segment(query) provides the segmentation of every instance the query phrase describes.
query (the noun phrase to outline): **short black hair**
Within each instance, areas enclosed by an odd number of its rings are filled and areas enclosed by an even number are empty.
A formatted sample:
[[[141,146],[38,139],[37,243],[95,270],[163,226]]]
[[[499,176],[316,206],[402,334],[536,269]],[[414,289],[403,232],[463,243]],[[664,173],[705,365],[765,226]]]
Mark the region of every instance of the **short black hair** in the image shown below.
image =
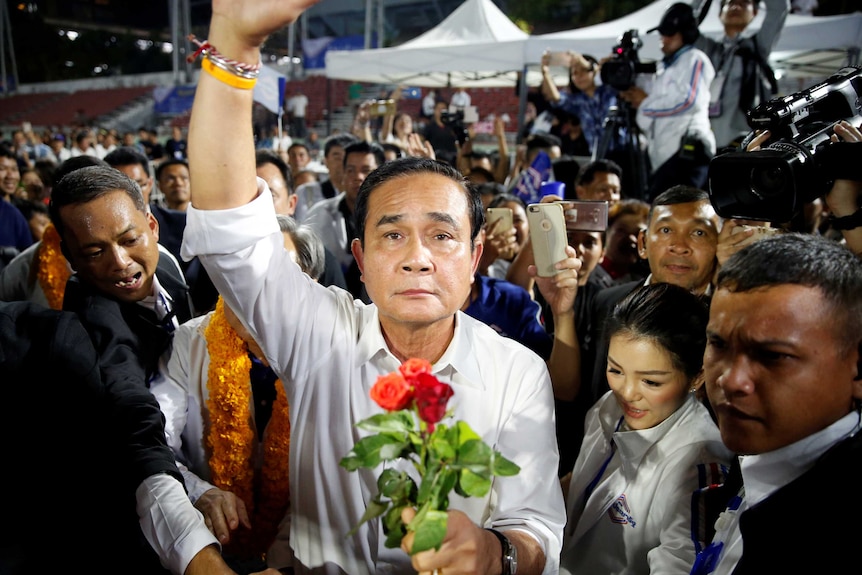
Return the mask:
[[[709,197],[706,191],[700,189],[692,186],[684,185],[675,185],[656,196],[651,205],[648,217],[648,222],[650,222],[653,214],[656,207],[698,202],[705,201],[709,201]]]
[[[381,144],[384,152],[390,151],[395,153],[396,159],[405,156],[401,147],[393,143],[389,142],[385,142]]]
[[[117,168],[123,166],[140,165],[149,178],[150,170],[150,163],[148,158],[143,154],[134,148],[129,146],[121,146],[113,150],[104,157],[104,161],[113,167]]]
[[[332,149],[336,147],[344,148],[360,139],[350,133],[341,133],[339,134],[335,134],[326,139],[324,146],[324,157],[327,157]]]
[[[12,159],[17,161],[17,157],[10,147],[4,144],[0,144],[0,157]]]
[[[359,189],[354,210],[354,218],[357,236],[363,246],[369,198],[370,194],[379,186],[391,180],[416,174],[427,173],[440,175],[450,179],[462,189],[467,197],[470,223],[471,227],[471,248],[475,247],[474,241],[484,224],[484,210],[480,195],[476,189],[467,182],[461,173],[449,165],[439,161],[418,157],[407,157],[384,163],[366,177]]]
[[[513,193],[507,191],[496,195],[490,203],[488,207],[500,207],[502,204],[512,202],[516,203],[523,207],[525,211],[527,207],[523,199]]]
[[[56,186],[64,176],[74,171],[85,167],[96,166],[110,167],[105,161],[94,156],[84,154],[79,156],[71,157],[60,164],[54,172],[53,186]]]
[[[709,316],[707,303],[703,297],[694,295],[684,288],[668,283],[655,283],[637,288],[615,306],[607,321],[605,329],[605,338],[608,343],[613,335],[624,334],[634,339],[646,338],[653,341],[667,352],[674,367],[684,373],[690,382],[701,372],[706,342],[706,328]]]
[[[50,218],[60,237],[64,239],[64,228],[59,214],[61,208],[70,205],[85,204],[109,193],[121,191],[127,194],[139,211],[146,213],[146,207],[141,189],[138,184],[118,170],[102,162],[103,165],[94,165],[80,168],[69,172],[62,177],[52,190],[49,208]]]
[[[289,195],[294,193],[294,183],[291,170],[288,164],[274,151],[266,149],[260,149],[256,151],[256,167],[259,168],[263,165],[270,164],[276,167],[286,184]]]
[[[181,159],[171,158],[160,163],[156,169],[155,176],[158,181],[161,175],[166,168],[173,165],[180,165],[184,166],[189,171],[189,165],[187,161]]]
[[[612,160],[606,159],[597,159],[587,164],[580,172],[577,181],[577,185],[588,185],[593,181],[597,173],[609,173],[618,176],[621,180],[623,175],[621,166]]]
[[[349,154],[373,155],[379,167],[386,162],[384,151],[381,145],[374,142],[368,142],[364,140],[357,140],[344,148],[344,158],[343,165],[346,166],[347,161]]]
[[[847,247],[819,235],[795,233],[783,233],[754,242],[731,256],[720,269],[716,282],[716,289],[724,289],[734,292],[745,292],[787,284],[817,288],[833,309],[831,316],[822,318],[824,322],[834,323],[839,326],[840,339],[850,348],[855,348],[862,340],[862,263]]]

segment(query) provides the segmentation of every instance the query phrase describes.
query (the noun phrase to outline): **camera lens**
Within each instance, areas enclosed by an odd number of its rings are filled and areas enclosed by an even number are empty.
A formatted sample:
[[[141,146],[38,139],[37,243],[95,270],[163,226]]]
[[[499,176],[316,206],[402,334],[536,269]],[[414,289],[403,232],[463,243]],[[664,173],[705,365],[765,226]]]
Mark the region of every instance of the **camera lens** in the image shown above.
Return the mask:
[[[780,165],[771,165],[773,166],[756,167],[751,170],[751,175],[750,179],[752,192],[760,198],[770,198],[778,196],[786,189],[789,181],[790,174],[786,166]]]

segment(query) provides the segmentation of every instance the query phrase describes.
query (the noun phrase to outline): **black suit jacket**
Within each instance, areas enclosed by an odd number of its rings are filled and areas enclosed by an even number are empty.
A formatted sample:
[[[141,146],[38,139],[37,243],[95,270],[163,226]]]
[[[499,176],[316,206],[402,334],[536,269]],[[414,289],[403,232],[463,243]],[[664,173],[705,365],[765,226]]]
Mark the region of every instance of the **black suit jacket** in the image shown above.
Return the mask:
[[[172,335],[157,318],[155,313],[135,303],[122,302],[109,298],[73,275],[66,284],[63,308],[76,313],[89,334],[98,353],[102,356],[105,367],[113,372],[140,369],[145,373],[147,382],[156,371],[160,355],[169,348]],[[156,274],[161,285],[170,295],[173,301],[173,310],[179,322],[183,323],[191,318],[191,306],[189,302],[188,287],[171,259],[160,253]]]
[[[164,435],[164,420],[156,400],[144,385],[143,372],[127,371],[119,378],[103,372],[95,349],[75,314],[55,311],[27,302],[0,303],[0,383],[6,408],[0,420],[0,434],[5,463],[0,478],[0,490],[6,494],[0,526],[0,574],[40,573],[49,562],[91,573],[162,573],[156,556],[140,532],[136,510],[135,489],[149,475],[167,473],[182,481]]]

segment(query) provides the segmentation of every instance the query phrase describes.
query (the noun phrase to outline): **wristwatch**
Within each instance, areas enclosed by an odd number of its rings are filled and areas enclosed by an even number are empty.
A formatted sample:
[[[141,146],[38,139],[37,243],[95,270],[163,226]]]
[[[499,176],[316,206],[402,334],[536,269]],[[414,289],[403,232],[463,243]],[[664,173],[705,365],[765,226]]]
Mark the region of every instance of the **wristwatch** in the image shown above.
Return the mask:
[[[501,564],[502,562],[502,571],[501,575],[516,575],[517,569],[517,549],[503,533],[494,529],[488,528],[487,530],[496,536],[501,543],[502,551]]]

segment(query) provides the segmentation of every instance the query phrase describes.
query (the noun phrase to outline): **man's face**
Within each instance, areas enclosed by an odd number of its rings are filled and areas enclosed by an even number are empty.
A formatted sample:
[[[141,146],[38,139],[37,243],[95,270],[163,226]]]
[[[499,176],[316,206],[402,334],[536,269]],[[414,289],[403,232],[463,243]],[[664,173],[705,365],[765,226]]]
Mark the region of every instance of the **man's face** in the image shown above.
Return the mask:
[[[166,204],[173,209],[185,209],[186,204],[190,201],[190,183],[189,170],[185,165],[179,164],[173,164],[164,168],[159,175],[159,188],[164,193]]]
[[[63,238],[71,265],[77,272],[80,278],[108,296],[124,302],[137,302],[153,294],[153,278],[159,258],[158,242],[158,224],[152,215],[138,210],[131,199],[125,192],[118,190],[103,195],[87,203],[68,205],[61,208],[59,213],[64,229]]]
[[[655,207],[647,230],[639,235],[639,250],[642,258],[648,259],[653,282],[664,282],[677,285],[696,293],[703,293],[711,281],[715,266],[715,260],[718,232],[718,218],[711,204],[707,200],[702,201]]]
[[[677,52],[683,45],[682,33],[678,32],[670,36],[665,36],[661,34],[659,37],[661,50],[664,55],[671,55]]]
[[[45,230],[50,222],[49,216],[43,213],[33,212],[28,222],[29,228],[34,241],[38,241],[41,240]]]
[[[298,146],[291,148],[288,152],[288,162],[292,171],[297,172],[308,165],[310,158],[308,151],[304,147]]]
[[[789,445],[825,428],[851,411],[855,399],[862,398],[862,381],[857,381],[858,342],[845,342],[837,326],[836,310],[827,302],[818,288],[785,284],[736,293],[721,288],[714,294],[710,310],[704,366],[708,396],[716,414],[723,442],[732,450],[741,454],[765,453]]]
[[[723,3],[720,12],[720,20],[725,25],[730,25],[736,27],[747,27],[756,15],[756,10],[755,3],[751,0],[731,0]]]
[[[367,176],[379,166],[374,154],[350,153],[345,160],[342,189],[345,193],[347,201],[351,206],[355,203],[359,189]]]
[[[338,188],[343,187],[344,157],[344,149],[340,146],[334,146],[330,148],[329,152],[324,159],[324,163],[329,172],[329,177],[333,184]]]
[[[607,245],[605,254],[610,261],[622,266],[629,266],[638,262],[638,237],[642,230],[646,230],[645,218],[634,214],[627,214],[616,219],[614,223],[607,231]]]
[[[620,179],[616,174],[605,172],[597,172],[590,183],[576,186],[576,191],[578,199],[583,200],[597,200],[608,201],[611,206],[620,201],[621,195],[621,183]]]
[[[149,204],[149,200],[152,189],[153,181],[144,170],[140,164],[129,164],[131,165],[117,166],[116,168],[138,184],[141,189],[144,199],[145,204]]]
[[[603,251],[602,241],[600,232],[578,231],[568,231],[567,236],[568,244],[576,250],[578,259],[583,263],[578,273],[578,285],[582,286],[586,284],[591,272],[593,271],[601,259]]]
[[[297,197],[288,190],[287,185],[278,168],[274,165],[270,163],[265,163],[257,168],[257,176],[265,180],[271,191],[274,207],[277,214],[293,216],[296,207]]]
[[[14,158],[0,157],[0,192],[2,196],[7,198],[12,196],[19,185],[20,179],[20,175],[17,162]]]
[[[358,239],[353,242],[352,248],[370,298],[377,305],[384,333],[390,327],[429,327],[435,324],[447,325],[468,296],[482,250],[480,243],[471,251],[467,193],[446,176],[427,173],[418,173],[395,178],[380,185],[370,194],[363,249]]]

